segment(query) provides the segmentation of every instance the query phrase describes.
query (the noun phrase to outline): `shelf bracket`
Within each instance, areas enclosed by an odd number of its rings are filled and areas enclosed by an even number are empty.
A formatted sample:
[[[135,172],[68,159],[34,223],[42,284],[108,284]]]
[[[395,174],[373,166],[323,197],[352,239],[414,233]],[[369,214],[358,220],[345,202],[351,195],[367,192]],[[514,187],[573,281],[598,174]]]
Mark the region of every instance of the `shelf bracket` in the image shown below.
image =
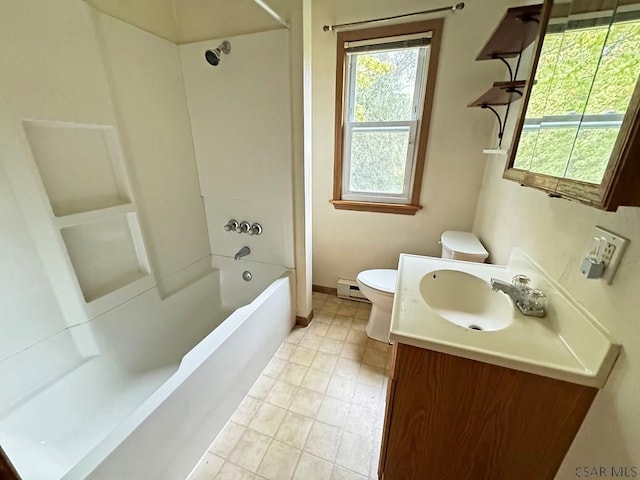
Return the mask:
[[[498,147],[501,148],[502,144],[502,140],[504,132],[504,125],[502,119],[500,115],[496,110],[496,109],[491,106],[487,104],[484,104],[480,106],[483,109],[487,109],[491,111],[496,117],[499,123],[498,143]],[[505,122],[506,124],[506,119],[507,115],[505,115]],[[508,115],[508,111],[507,109],[507,113]]]
[[[502,57],[498,55],[494,55],[494,59],[497,59],[504,63],[508,69],[510,81],[515,81],[515,76],[511,66],[507,60]]]

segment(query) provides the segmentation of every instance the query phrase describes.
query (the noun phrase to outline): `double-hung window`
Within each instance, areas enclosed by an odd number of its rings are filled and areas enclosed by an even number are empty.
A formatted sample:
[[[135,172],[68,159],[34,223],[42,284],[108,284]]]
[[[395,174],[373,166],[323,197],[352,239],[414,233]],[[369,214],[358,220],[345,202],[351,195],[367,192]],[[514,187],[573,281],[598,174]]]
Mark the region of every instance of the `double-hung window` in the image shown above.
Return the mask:
[[[414,214],[418,209],[427,142],[429,122],[442,21],[430,21],[364,30],[344,32],[338,35],[338,70],[336,112],[336,142],[333,203],[336,208],[394,213]]]

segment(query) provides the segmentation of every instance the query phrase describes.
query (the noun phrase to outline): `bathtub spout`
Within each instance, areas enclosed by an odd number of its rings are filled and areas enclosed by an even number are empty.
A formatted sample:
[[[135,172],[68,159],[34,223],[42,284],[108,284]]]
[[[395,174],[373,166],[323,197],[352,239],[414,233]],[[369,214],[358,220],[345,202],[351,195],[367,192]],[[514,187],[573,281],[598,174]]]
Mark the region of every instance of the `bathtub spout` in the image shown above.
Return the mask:
[[[234,257],[236,261],[237,260],[241,259],[241,258],[250,254],[250,248],[246,246],[243,246],[235,255]]]

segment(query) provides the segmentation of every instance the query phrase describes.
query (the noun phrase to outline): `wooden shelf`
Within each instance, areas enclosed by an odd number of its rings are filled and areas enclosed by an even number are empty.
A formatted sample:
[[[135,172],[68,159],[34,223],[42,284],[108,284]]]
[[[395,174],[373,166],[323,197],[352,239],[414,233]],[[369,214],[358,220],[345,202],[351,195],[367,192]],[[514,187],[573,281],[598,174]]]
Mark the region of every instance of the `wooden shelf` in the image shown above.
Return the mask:
[[[522,97],[522,91],[527,83],[523,80],[510,82],[509,81],[495,82],[491,88],[476,100],[468,105],[468,107],[497,106],[506,105],[518,100]]]
[[[537,4],[520,7],[509,8],[490,38],[476,58],[476,60],[488,60],[498,58],[509,58],[517,56],[535,40],[538,34],[539,28],[539,18],[541,14],[543,5]]]

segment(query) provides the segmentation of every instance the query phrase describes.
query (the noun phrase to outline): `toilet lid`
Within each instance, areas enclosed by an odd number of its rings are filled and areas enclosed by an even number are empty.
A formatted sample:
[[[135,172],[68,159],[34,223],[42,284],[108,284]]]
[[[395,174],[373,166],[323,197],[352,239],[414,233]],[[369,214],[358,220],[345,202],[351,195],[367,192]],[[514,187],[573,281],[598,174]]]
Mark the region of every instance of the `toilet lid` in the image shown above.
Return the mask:
[[[452,231],[445,231],[441,237],[442,244],[447,247],[450,251],[464,254],[475,255],[480,255],[489,256],[487,251],[474,234],[468,232]]]
[[[376,269],[372,270],[368,270],[358,273],[358,280],[362,283],[374,289],[393,294],[395,293],[395,289],[397,276],[397,270],[391,269]]]

